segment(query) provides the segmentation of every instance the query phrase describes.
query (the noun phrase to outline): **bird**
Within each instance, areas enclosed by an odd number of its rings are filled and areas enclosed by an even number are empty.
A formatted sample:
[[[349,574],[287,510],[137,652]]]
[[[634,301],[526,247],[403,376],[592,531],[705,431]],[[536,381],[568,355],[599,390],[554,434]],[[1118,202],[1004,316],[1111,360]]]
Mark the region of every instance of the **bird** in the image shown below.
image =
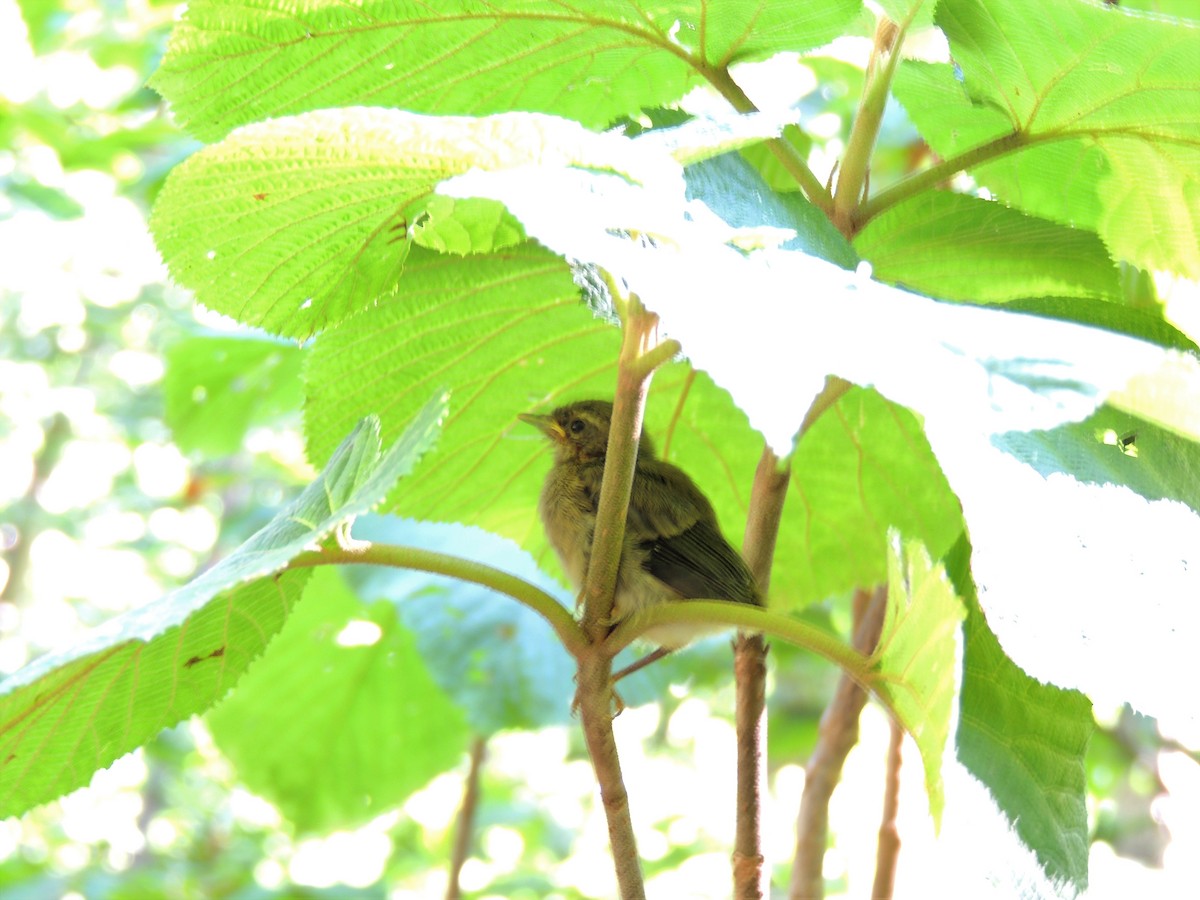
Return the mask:
[[[717,599],[762,605],[754,577],[740,555],[723,536],[711,503],[688,475],[678,467],[657,457],[652,440],[643,433],[639,441],[610,625],[659,603],[696,599]],[[548,538],[569,580],[581,591],[587,572],[593,541],[613,408],[608,400],[582,400],[559,407],[548,415],[520,414],[518,419],[539,429],[552,442],[555,458],[540,495],[539,512]],[[615,675],[614,681],[719,627],[683,623],[654,626],[642,635],[660,648]]]

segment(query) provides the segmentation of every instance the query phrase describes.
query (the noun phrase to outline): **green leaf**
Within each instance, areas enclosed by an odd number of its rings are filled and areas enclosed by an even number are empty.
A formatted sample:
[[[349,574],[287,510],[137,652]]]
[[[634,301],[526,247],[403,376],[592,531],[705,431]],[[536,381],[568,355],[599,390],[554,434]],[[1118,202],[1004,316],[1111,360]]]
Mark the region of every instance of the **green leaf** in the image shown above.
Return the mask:
[[[409,794],[458,762],[469,737],[462,713],[435,684],[416,649],[413,635],[399,623],[395,606],[386,602],[363,604],[333,569],[321,569],[311,578],[302,603],[234,693],[209,713],[207,718],[219,746],[236,766],[239,777],[250,789],[271,801],[302,831],[325,831],[354,827],[400,804]]]
[[[950,574],[967,607],[960,716],[956,735],[957,755],[970,772],[986,786],[1026,846],[1032,849],[1049,877],[1069,880],[1079,891],[1087,887],[1089,847],[1084,758],[1094,724],[1090,701],[1081,693],[1044,684],[1024,673],[1004,652],[979,608],[970,571],[970,547],[964,538],[947,558]]]
[[[1164,20],[1078,1],[1046,5],[1037,0],[1013,0],[999,5],[978,0],[941,0],[935,20],[945,32],[965,80],[956,85],[951,67],[924,68],[918,81],[937,80],[936,94],[949,103],[928,104],[925,90],[914,91],[903,70],[896,84],[897,94],[939,155],[947,157],[1009,134],[1017,135],[1013,157],[976,171],[977,178],[1002,197],[1039,215],[1097,230],[1115,256],[1149,269],[1170,269],[1196,278],[1200,273],[1200,93],[1195,90],[1195,60],[1200,57],[1200,30]]]
[[[923,763],[931,813],[936,823],[940,821],[944,800],[941,765],[949,729],[955,689],[956,638],[965,610],[941,564],[933,564],[920,541],[906,541],[901,549],[894,532],[888,553],[888,599],[883,628],[876,650],[870,655],[878,677],[870,686],[886,700],[903,727],[915,738]]]
[[[305,423],[310,459],[324,459],[333,448],[337,433],[365,409],[379,410],[386,435],[396,432],[437,383],[452,385],[455,399],[440,442],[442,451],[427,458],[401,497],[400,513],[415,518],[476,524],[524,543],[528,537],[541,476],[529,467],[544,448],[535,432],[518,422],[515,416],[568,385],[581,396],[611,394],[620,334],[592,316],[583,304],[563,260],[530,244],[499,253],[458,258],[414,249],[402,301],[385,302],[317,340],[305,371],[307,397]],[[514,514],[513,497],[521,498]]]
[[[463,0],[445,0],[434,5],[388,0],[367,0],[354,8],[331,0],[313,0],[299,9],[280,0],[265,0],[252,8],[232,0],[195,0],[175,28],[153,86],[169,100],[180,123],[203,140],[217,139],[237,125],[314,109],[368,104],[443,114],[481,114],[516,109],[557,113],[600,129],[623,115],[678,100],[710,69],[767,57],[778,51],[809,49],[833,39],[860,8],[859,0],[837,0],[800,6],[786,0],[709,4],[696,0],[645,5],[624,0],[597,0],[583,4],[538,0],[485,4]]]
[[[155,204],[150,227],[175,280],[195,291],[201,303],[241,321],[282,335],[307,337],[362,310],[396,289],[412,244],[414,226],[427,214],[436,234],[425,242],[461,251],[475,251],[512,242],[514,223],[492,203],[471,200],[458,218],[445,214],[459,202],[429,197],[436,182],[474,167],[501,168],[545,159],[571,162],[602,171],[616,171],[638,183],[678,180],[677,168],[670,157],[631,152],[630,141],[615,135],[596,135],[567,120],[523,114],[499,115],[483,119],[425,117],[397,110],[361,108],[317,112],[247,127],[189,158],[171,173]],[[464,231],[450,234],[450,220]]]
[[[1019,298],[1048,295],[1117,300],[1121,294],[1116,269],[1096,234],[1028,216],[997,203],[945,191],[930,191],[897,205],[871,220],[854,241],[856,251],[871,263],[874,277],[884,282],[901,285],[939,298],[984,303],[1003,302]]]
[[[444,396],[432,400],[390,450],[381,456],[377,420],[364,420],[335,452],[318,478],[234,553],[184,587],[152,603],[109,621],[73,647],[43,656],[0,684],[0,815],[14,815],[86,783],[91,773],[145,742],[162,729],[211,706],[227,692],[284,623],[308,577],[304,571],[283,571],[290,560],[355,516],[370,509],[431,443],[446,405]]]
[[[278,342],[241,337],[204,336],[184,339],[167,348],[164,384],[165,417],[176,443],[183,451],[196,451],[212,456],[229,455],[239,450],[246,433],[252,425],[268,423],[275,417],[298,409],[302,401],[300,378],[301,349]]]
[[[789,551],[777,561],[794,574],[786,583],[795,593],[792,605],[801,605],[849,591],[857,585],[881,583],[887,576],[888,532],[892,528],[921,541],[931,553],[939,556],[953,545],[963,526],[959,506],[913,413],[868,389],[854,388],[812,426],[793,454],[790,493],[779,535],[780,547]]]

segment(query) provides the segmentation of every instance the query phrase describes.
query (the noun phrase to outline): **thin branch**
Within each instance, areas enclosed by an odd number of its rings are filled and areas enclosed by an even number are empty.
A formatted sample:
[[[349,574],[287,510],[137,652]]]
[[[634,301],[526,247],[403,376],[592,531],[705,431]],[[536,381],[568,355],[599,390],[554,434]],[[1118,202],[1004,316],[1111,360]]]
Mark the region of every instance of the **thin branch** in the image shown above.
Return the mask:
[[[658,317],[645,311],[636,295],[624,296],[612,278],[606,278],[615,303],[622,315],[623,337],[615,396],[591,553],[583,593],[582,628],[590,650],[578,658],[577,700],[584,736],[600,788],[620,895],[627,900],[644,899],[644,883],[633,830],[629,804],[612,728],[612,683],[611,656],[606,653],[603,644],[611,626],[613,604],[648,382],[655,366],[669,360],[679,350],[674,341],[655,346]]]
[[[302,553],[289,562],[289,569],[338,564],[370,564],[412,569],[450,576],[484,586],[505,594],[527,606],[547,620],[569,653],[577,657],[588,649],[584,636],[571,614],[555,598],[529,583],[508,573],[477,562],[423,549],[358,541],[348,546],[332,546]]]
[[[481,772],[486,755],[486,739],[478,735],[471,744],[469,767],[463,797],[456,820],[455,833],[449,872],[449,882],[446,894],[446,900],[460,900],[461,896],[460,878],[462,869],[468,857],[475,827],[475,819],[479,801]]]
[[[735,723],[738,751],[736,826],[733,860],[734,897],[740,900],[759,900],[769,892],[769,875],[762,847],[762,800],[766,790],[766,749],[767,723],[765,697],[767,646],[762,634],[739,633],[735,641]],[[742,552],[755,579],[764,603],[768,591],[780,521],[791,470],[767,447],[763,451],[754,479]]]
[[[857,741],[859,716],[866,702],[866,693],[858,684],[844,673],[835,691],[834,697],[822,718],[817,744],[808,765],[797,825],[797,844],[789,893],[790,900],[819,900],[824,897],[823,861],[828,837],[828,815],[830,799],[839,780],[846,757]],[[886,605],[886,588],[880,587],[870,594],[860,590],[855,597],[855,629],[853,644],[861,652],[868,653],[873,649],[881,633]]]
[[[891,730],[887,755],[884,803],[878,838],[875,876],[872,894],[873,900],[891,900],[894,892],[895,873],[901,842],[897,825],[897,818],[904,732],[901,726],[893,719],[890,724]]]
[[[1015,131],[994,139],[905,178],[881,192],[858,208],[852,218],[852,231],[858,231],[873,218],[888,209],[940,183],[969,168],[1032,145],[1038,142],[1023,132]]]

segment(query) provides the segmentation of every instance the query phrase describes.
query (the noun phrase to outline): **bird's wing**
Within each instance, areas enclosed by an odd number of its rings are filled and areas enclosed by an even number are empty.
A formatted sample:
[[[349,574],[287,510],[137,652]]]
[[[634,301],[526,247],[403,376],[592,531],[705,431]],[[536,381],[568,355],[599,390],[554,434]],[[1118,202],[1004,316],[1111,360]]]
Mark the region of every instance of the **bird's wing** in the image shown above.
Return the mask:
[[[645,569],[687,599],[711,598],[758,603],[754,580],[741,557],[721,534],[711,505],[687,475],[676,467],[658,460],[639,461],[635,475],[627,525],[630,539],[646,551]]]

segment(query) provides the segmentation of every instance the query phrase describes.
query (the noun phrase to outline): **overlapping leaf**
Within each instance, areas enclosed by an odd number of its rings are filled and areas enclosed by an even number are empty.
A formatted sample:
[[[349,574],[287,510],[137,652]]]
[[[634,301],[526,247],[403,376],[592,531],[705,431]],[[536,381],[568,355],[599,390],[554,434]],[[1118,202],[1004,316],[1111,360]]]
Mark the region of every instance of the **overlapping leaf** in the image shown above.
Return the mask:
[[[1097,230],[1116,256],[1147,268],[1172,270],[1196,277],[1200,272],[1200,93],[1195,90],[1195,62],[1200,56],[1200,26],[1132,14],[1120,9],[1078,1],[1046,5],[1035,0],[1010,0],[1000,5],[979,0],[941,0],[935,20],[949,37],[952,54],[964,77],[960,83],[952,66],[911,63],[902,67],[895,86],[897,94],[937,153],[948,158],[993,141],[1008,141],[1000,148],[1009,156],[974,170],[978,178],[1001,197],[1039,215]]]
[[[408,471],[434,438],[445,406],[444,396],[429,402],[391,449],[381,455],[377,420],[363,421],[333,454],[321,475],[275,518],[226,559],[183,588],[108,623],[71,648],[43,656],[0,684],[0,815],[12,815],[85,784],[92,773],[187,716],[203,711],[223,696],[282,626],[307,579],[306,572],[281,572],[289,561],[344,522],[375,505],[395,480]]]
[[[860,8],[859,0],[838,0],[798,6],[788,0],[740,0],[715,4],[699,0],[645,3],[611,0],[582,3],[551,0],[444,0],[435,4],[387,0],[368,0],[352,7],[334,0],[313,0],[298,8],[281,0],[195,0],[173,32],[168,51],[152,83],[170,101],[179,120],[201,139],[217,139],[237,125],[315,109],[366,104],[443,114],[483,114],[512,109],[553,112],[598,128],[643,109],[676,101],[702,79],[700,73],[740,61],[764,58],[779,50],[806,50],[832,39]]]

